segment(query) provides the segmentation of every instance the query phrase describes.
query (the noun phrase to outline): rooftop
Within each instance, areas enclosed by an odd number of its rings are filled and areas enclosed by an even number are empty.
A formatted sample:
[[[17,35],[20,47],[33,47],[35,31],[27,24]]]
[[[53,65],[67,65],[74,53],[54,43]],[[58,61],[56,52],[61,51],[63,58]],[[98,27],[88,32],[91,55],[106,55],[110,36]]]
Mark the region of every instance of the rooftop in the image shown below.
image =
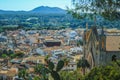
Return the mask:
[[[120,51],[120,36],[106,36],[106,51]]]

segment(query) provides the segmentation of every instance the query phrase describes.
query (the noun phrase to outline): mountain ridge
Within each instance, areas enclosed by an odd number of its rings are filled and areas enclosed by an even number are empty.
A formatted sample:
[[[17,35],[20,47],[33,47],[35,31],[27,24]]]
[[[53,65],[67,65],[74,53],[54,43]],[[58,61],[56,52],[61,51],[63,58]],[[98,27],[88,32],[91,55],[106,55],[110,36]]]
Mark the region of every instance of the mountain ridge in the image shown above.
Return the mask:
[[[29,13],[27,12],[33,13],[37,13],[48,14],[53,13],[57,14],[55,13],[59,14],[57,13],[62,14],[66,14],[66,10],[62,9],[58,7],[54,7],[44,6],[40,6],[38,7],[37,7],[33,9],[28,11],[24,11],[22,10],[18,11],[6,10],[0,10],[0,13],[8,13],[8,15],[10,11],[10,13],[14,12],[12,13],[17,12],[26,12]]]

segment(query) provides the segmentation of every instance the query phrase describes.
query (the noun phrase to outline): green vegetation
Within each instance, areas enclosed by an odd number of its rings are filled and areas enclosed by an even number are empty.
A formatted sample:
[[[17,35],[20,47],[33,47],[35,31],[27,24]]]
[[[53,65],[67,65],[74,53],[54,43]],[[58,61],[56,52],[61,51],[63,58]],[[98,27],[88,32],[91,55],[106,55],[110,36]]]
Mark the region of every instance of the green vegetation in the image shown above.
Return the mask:
[[[2,58],[7,58],[7,55],[6,54],[2,54]]]
[[[39,76],[35,76],[33,80],[40,80],[40,77]]]
[[[90,68],[90,64],[88,62],[85,58],[83,58],[79,60],[77,64],[78,69],[79,68],[82,68],[83,75],[85,75],[85,70],[86,68]]]
[[[67,14],[38,14],[28,13],[30,14],[26,13],[22,13],[10,14],[9,13],[3,14],[1,12],[0,17],[0,32],[7,30],[11,30],[22,29],[20,28],[27,30],[32,30],[30,29],[36,30],[34,29],[41,30],[45,29],[50,30],[56,30],[68,28],[70,27],[71,28],[79,28],[77,27],[85,28],[86,23],[87,21],[89,25],[93,25],[94,23],[93,19],[84,18],[80,19],[77,19],[73,18],[74,16],[73,17],[71,15]],[[120,23],[119,25],[120,21],[119,20],[115,21],[111,21],[113,22],[104,19],[104,18],[99,15],[97,15],[96,18],[97,19],[96,22],[97,25],[101,26],[101,25],[106,27],[108,28],[117,27],[115,28],[120,28]],[[89,16],[93,14],[88,14]],[[32,18],[34,17],[38,19],[36,19]],[[72,14],[75,15],[75,14],[76,13]],[[11,18],[12,16],[12,20]]]
[[[14,56],[18,58],[20,58],[24,57],[25,54],[22,52],[18,52],[17,54],[16,52]]]
[[[119,11],[120,5],[120,1],[118,0],[72,0],[72,4],[73,4],[72,8],[69,8],[67,9],[69,14],[70,14],[75,18],[80,20],[80,21],[84,20],[85,21],[84,24],[88,23],[89,26],[87,27],[91,27],[91,25],[97,25],[98,28],[101,28],[102,25],[102,27],[111,28],[116,28],[120,29],[120,23],[119,25],[120,19],[120,9]]]
[[[77,19],[82,19],[88,17],[86,18],[90,17],[88,18],[94,18],[92,19],[96,20],[96,16],[97,16],[99,15],[108,20],[119,20],[120,16],[120,10],[119,12],[120,5],[120,1],[118,0],[72,0],[73,2],[73,8],[71,9],[68,8],[69,14],[70,12],[73,16],[74,17],[79,18]]]
[[[9,50],[3,49],[5,50],[1,50],[0,53],[0,58],[12,58],[10,59],[17,58],[21,58],[25,55],[24,54],[23,52],[15,52],[17,53],[13,52],[15,51]]]
[[[48,74],[49,72],[44,65],[40,64],[36,65],[34,69],[36,74],[37,74],[41,77],[37,77],[36,75],[36,77],[41,79],[42,80],[48,80]]]
[[[83,46],[83,40],[79,40],[78,42],[77,40],[77,46]]]
[[[59,73],[58,72],[62,69],[64,65],[64,61],[60,60],[59,62],[58,60],[58,63],[56,67],[56,69],[54,69],[55,67],[54,63],[50,61],[48,63],[48,67],[43,66],[45,65],[40,64],[35,67],[35,72],[40,75],[42,76],[40,78],[44,80],[48,80],[48,75],[51,74],[52,78],[55,80],[61,80],[60,77]]]
[[[62,71],[60,72],[61,80],[83,80],[83,76],[81,74],[79,70],[75,70],[77,71],[70,72]]]
[[[6,27],[8,28],[7,29],[11,30],[10,29],[12,30],[12,27],[9,25],[18,25],[17,29],[18,28],[22,28],[27,30],[30,29],[41,29],[39,30],[46,29],[54,29],[52,30],[59,29],[63,29],[68,27],[71,26],[77,25],[79,24],[79,20],[73,19],[70,15],[64,14],[40,14],[28,13],[30,14],[26,13],[19,13],[13,14],[15,13],[11,14],[8,14],[10,13],[2,14],[1,12],[0,17],[0,24],[1,28],[0,30],[5,30],[6,28],[5,26],[9,26],[11,28]],[[33,19],[36,18],[38,19]],[[12,20],[11,18],[12,16]],[[73,24],[74,21],[74,25]]]
[[[88,72],[84,75],[82,75],[82,72],[84,72],[84,70],[81,71],[81,68],[84,69],[86,68],[86,70],[90,68],[87,67],[90,67],[87,61],[88,60],[83,59],[81,60],[79,60],[78,63],[78,69],[75,71],[66,71],[60,70],[63,68],[64,64],[64,62],[63,61],[59,61],[56,67],[55,66],[53,63],[54,62],[48,62],[48,65],[47,66],[40,64],[36,65],[35,68],[35,73],[36,75],[33,80],[50,80],[48,79],[53,80],[119,80],[120,78],[120,66],[117,64],[120,64],[120,61],[117,61],[117,63],[114,61],[110,64],[103,66],[96,67],[94,68],[89,72]],[[85,63],[87,64],[84,64]],[[23,72],[24,74],[24,71]]]
[[[28,74],[26,70],[27,69],[23,69],[19,71],[18,76],[20,78],[25,79],[23,80],[28,80]]]
[[[13,53],[13,51],[11,50],[7,50],[5,49],[0,51],[0,56],[1,58],[5,58],[10,57]]]
[[[18,25],[4,25],[2,26],[1,24],[0,28],[0,32],[3,32],[7,30],[14,30],[21,29],[23,28]]]
[[[97,67],[92,69],[89,74],[85,76],[85,80],[120,80],[120,67],[117,65],[119,64],[113,63],[110,65]]]

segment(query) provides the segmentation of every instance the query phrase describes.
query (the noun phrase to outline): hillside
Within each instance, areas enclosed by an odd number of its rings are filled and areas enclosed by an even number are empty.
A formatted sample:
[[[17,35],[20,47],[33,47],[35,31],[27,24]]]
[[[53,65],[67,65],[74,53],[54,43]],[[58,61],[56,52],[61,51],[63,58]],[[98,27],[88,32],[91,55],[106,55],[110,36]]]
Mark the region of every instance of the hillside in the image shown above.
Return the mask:
[[[41,7],[37,7],[29,11],[11,11],[7,10],[9,11],[5,10],[0,10],[0,14],[12,14],[25,13],[23,14],[28,13],[33,13],[46,14],[66,14],[66,11],[63,9],[57,7],[53,7],[43,6],[39,6]]]
[[[59,14],[57,13],[61,14],[65,14],[66,12],[66,11],[60,8],[56,7],[51,7],[45,6],[42,6],[35,8],[29,12],[34,12],[47,14],[53,13],[56,14],[54,13]]]
[[[91,25],[94,25],[94,21],[93,20],[85,19],[78,20],[72,17],[71,15],[65,13],[68,13],[64,10],[60,8],[56,7],[41,6],[36,8],[35,8],[29,11],[10,11],[0,10],[0,27],[2,27],[10,25],[16,25],[24,27],[22,28],[32,29],[30,28],[37,29],[59,29],[68,27],[72,28],[76,28],[80,27],[85,28],[86,22],[87,22],[89,26],[87,27],[91,27]],[[103,26],[109,28],[119,28],[120,30],[120,20],[116,21],[108,21],[103,18],[99,16],[96,21],[97,21],[96,23],[99,27]],[[1,30],[2,32],[2,29]]]

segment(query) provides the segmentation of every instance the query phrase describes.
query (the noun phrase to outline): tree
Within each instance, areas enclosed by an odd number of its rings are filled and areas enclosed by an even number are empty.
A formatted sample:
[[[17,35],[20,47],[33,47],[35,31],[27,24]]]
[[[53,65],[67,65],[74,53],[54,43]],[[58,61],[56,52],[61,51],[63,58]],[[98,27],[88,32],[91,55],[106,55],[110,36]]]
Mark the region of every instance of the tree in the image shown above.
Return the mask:
[[[46,70],[46,68],[43,64],[39,64],[37,65],[36,65],[34,69],[35,69],[35,73],[39,75],[41,79],[46,80],[48,80],[48,74],[49,72],[47,68]]]
[[[45,59],[46,64],[48,64],[49,60],[50,62],[49,57],[51,56],[47,55],[46,54],[44,61]]]
[[[61,80],[80,80],[78,79],[83,80],[83,76],[81,74],[78,70],[74,71],[69,71],[71,72],[62,71],[60,72]]]
[[[26,69],[22,69],[24,70],[20,70],[18,74],[18,77],[21,78],[25,79],[26,80],[28,79],[28,74]]]
[[[40,77],[36,76],[35,76],[33,80],[40,80]]]
[[[112,63],[112,64],[105,66],[96,67],[91,70],[89,74],[85,76],[85,80],[119,80],[120,78],[120,68],[116,63]]]
[[[96,18],[96,15],[99,15],[105,18],[105,19],[112,20],[116,20],[117,18],[117,21],[120,17],[120,9],[119,11],[120,5],[120,1],[118,0],[72,0],[73,4],[72,2],[73,6],[73,8],[71,9],[68,8],[69,13],[70,13],[75,17],[81,19],[82,18],[91,17]]]
[[[77,64],[78,69],[79,68],[82,68],[83,73],[85,76],[85,68],[89,68],[90,66],[90,65],[86,59],[84,58],[83,58],[79,60]]]
[[[6,54],[2,54],[2,58],[7,58],[8,56]]]
[[[5,49],[2,51],[4,52],[2,53],[7,55],[8,53],[9,52]]]
[[[77,46],[83,46],[83,40],[79,40],[78,42],[77,40]]]
[[[41,69],[45,66],[41,64],[39,64],[34,67],[35,73],[40,75],[41,73]]]
[[[8,55],[14,54],[14,52],[12,50],[8,50]]]
[[[64,66],[65,66],[67,71],[68,71],[67,68],[68,65],[70,61],[70,59],[66,58],[64,60]]]
[[[120,5],[120,1],[118,0],[96,0],[91,3],[92,4],[94,8],[94,12],[99,14],[105,18],[105,19],[112,20],[119,20],[120,18],[120,9],[119,11]]]
[[[14,54],[16,55],[15,56],[19,58],[25,57],[23,56],[26,55],[22,52],[18,52]]]
[[[16,55],[14,54],[10,54],[10,58],[12,59],[16,57]]]
[[[54,68],[54,64],[51,62],[49,62],[48,67],[49,70],[51,75],[52,76],[54,80],[61,80],[60,77],[59,73],[58,73],[64,66],[64,62],[65,61],[62,60],[58,61],[55,71]]]
[[[56,67],[56,69],[54,63],[50,61],[48,62],[48,66],[47,67],[43,65],[40,65],[40,67],[36,67],[35,70],[36,71],[41,74],[43,78],[41,79],[46,80],[48,80],[48,74],[52,74],[51,75],[54,80],[60,80],[60,76],[58,72],[62,69],[64,65],[64,61],[60,60],[59,62],[58,60],[58,63]],[[54,70],[54,68],[55,68],[55,69]]]

